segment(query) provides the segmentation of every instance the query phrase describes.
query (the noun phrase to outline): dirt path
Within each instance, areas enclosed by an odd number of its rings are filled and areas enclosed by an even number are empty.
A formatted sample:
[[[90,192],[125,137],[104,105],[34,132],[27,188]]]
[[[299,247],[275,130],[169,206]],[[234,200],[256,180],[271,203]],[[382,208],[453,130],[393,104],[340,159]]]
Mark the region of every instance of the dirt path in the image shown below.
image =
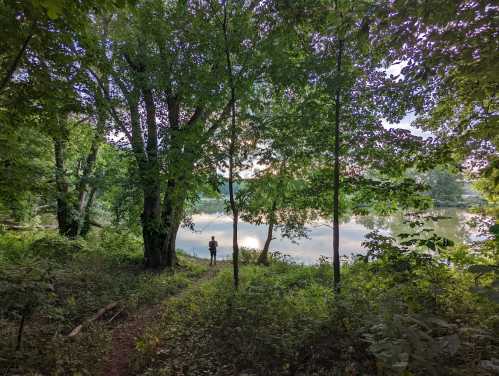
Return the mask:
[[[123,376],[128,375],[129,363],[131,356],[134,352],[137,338],[141,336],[144,332],[148,323],[153,322],[161,317],[161,308],[164,302],[174,297],[178,298],[185,294],[192,289],[212,278],[224,267],[224,263],[220,263],[215,267],[211,267],[198,279],[193,282],[190,286],[167,298],[162,302],[145,308],[137,312],[113,329],[112,334],[112,347],[108,356],[105,360],[105,364],[102,375],[109,376]]]

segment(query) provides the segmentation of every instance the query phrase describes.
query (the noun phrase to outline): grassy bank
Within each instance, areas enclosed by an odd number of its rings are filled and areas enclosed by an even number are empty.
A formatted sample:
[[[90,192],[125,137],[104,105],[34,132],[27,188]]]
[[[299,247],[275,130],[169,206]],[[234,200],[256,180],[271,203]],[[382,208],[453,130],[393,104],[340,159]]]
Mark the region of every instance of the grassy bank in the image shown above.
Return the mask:
[[[5,233],[0,236],[0,294],[2,301],[0,308],[0,368],[4,374],[28,374],[65,375],[72,374],[95,375],[101,372],[106,355],[110,349],[112,328],[145,307],[155,304],[187,287],[207,270],[205,262],[180,254],[179,258],[180,268],[176,274],[147,272],[142,269],[141,242],[131,234],[103,231],[87,240],[69,241],[49,232],[25,233]],[[90,324],[85,322],[110,303],[116,303],[115,307]],[[69,333],[83,322],[83,327],[79,335],[68,337]],[[24,324],[21,342],[17,352],[19,328],[23,320]]]

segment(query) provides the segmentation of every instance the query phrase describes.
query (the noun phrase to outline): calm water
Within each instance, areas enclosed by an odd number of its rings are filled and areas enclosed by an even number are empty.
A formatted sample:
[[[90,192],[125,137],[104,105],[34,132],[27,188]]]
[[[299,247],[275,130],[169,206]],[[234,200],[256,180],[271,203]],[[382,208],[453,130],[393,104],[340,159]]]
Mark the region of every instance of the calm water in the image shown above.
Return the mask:
[[[194,215],[195,231],[184,228],[180,229],[177,239],[177,247],[200,257],[209,257],[207,244],[211,236],[215,236],[219,244],[219,248],[217,254],[218,258],[229,258],[232,253],[232,217],[219,213]],[[365,252],[361,244],[364,240],[365,235],[373,230],[378,229],[387,234],[396,234],[410,231],[409,226],[403,223],[402,214],[388,217],[353,217],[340,226],[340,254],[346,256]],[[329,223],[324,222],[310,225],[310,239],[299,239],[293,242],[288,239],[282,239],[279,233],[275,233],[276,239],[271,242],[271,250],[277,250],[290,255],[300,262],[313,263],[321,256],[332,257],[332,230]],[[450,218],[434,223],[430,222],[424,227],[436,229],[437,234],[459,242],[474,240],[478,237],[477,233],[465,223],[473,216],[462,209],[447,208],[431,210],[432,215],[446,216]],[[244,247],[261,249],[265,241],[267,226],[256,226],[242,221],[239,225],[239,244]]]

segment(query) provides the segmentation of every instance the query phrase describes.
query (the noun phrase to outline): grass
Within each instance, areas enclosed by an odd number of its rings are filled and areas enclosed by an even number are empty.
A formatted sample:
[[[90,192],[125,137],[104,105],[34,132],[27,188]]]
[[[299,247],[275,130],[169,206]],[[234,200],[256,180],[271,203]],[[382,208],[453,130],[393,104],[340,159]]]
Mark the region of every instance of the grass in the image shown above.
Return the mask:
[[[150,272],[143,269],[141,263],[142,258],[140,241],[131,234],[104,231],[87,240],[69,241],[49,232],[25,233],[7,233],[0,236],[0,292],[2,299],[0,310],[0,368],[10,374],[80,374],[96,375],[101,368],[105,354],[109,352],[112,328],[120,320],[149,305],[155,304],[187,287],[207,270],[206,263],[179,252],[180,269],[174,274]],[[76,337],[68,338],[66,334],[111,302],[117,302],[122,313],[109,324],[110,315],[88,326]],[[20,351],[16,351],[17,333],[23,312],[26,318]]]
[[[335,295],[331,287],[332,275],[330,265],[305,266],[277,260],[268,267],[246,265],[241,268],[241,285],[238,291],[233,290],[230,270],[223,271],[216,278],[173,299],[163,307],[163,318],[152,326],[138,342],[139,353],[134,360],[135,374],[150,375],[370,375],[488,375],[492,373],[482,365],[495,357],[499,348],[498,340],[494,336],[497,305],[469,293],[470,281],[462,275],[447,278],[445,288],[452,286],[455,290],[442,293],[438,309],[417,303],[427,301],[421,285],[411,289],[411,283],[390,284],[389,277],[368,273],[366,263],[360,262],[345,267],[342,293]]]
[[[85,240],[69,241],[49,232],[15,234],[7,233],[0,236],[0,291],[2,298],[0,309],[0,368],[7,374],[95,375],[102,372],[106,358],[111,352],[113,330],[120,322],[149,307],[158,306],[159,318],[147,323],[130,356],[131,373],[139,375],[384,375],[491,375],[499,348],[499,341],[494,335],[499,328],[498,304],[488,298],[496,282],[492,273],[481,276],[478,291],[474,274],[458,261],[469,264],[478,261],[461,258],[459,251],[452,256],[456,267],[450,268],[437,260],[420,264],[402,264],[389,257],[366,262],[359,260],[343,266],[341,292],[335,294],[331,286],[332,272],[328,263],[307,266],[295,264],[292,259],[276,253],[269,267],[254,266],[255,254],[246,249],[241,256],[241,282],[239,290],[233,290],[231,268],[223,268],[214,278],[206,278],[207,262],[179,253],[180,266],[176,274],[143,271],[140,239],[130,234],[104,230]],[[117,301],[123,311],[115,320],[108,316],[85,327],[79,336],[68,338],[69,331],[112,301]],[[15,350],[17,331],[23,314],[27,321],[20,351]]]

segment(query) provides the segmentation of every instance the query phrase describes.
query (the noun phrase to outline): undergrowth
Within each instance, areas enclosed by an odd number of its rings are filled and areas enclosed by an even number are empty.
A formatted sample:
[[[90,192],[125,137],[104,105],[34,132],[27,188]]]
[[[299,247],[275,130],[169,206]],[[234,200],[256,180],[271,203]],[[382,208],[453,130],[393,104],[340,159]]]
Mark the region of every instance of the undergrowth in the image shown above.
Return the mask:
[[[136,374],[153,375],[450,375],[493,375],[499,344],[495,335],[498,322],[497,303],[474,291],[476,275],[468,270],[444,266],[437,260],[424,264],[415,255],[405,255],[394,263],[395,254],[383,253],[388,259],[379,258],[369,261],[358,259],[344,266],[341,292],[335,294],[331,285],[332,275],[330,263],[323,263],[313,266],[298,265],[287,259],[276,257],[268,268],[247,264],[241,268],[241,284],[238,291],[233,290],[230,270],[222,271],[215,279],[169,302],[163,309],[163,320],[150,328],[137,344],[140,354],[134,361]]]
[[[0,308],[0,368],[7,374],[48,374],[52,375],[83,374],[94,375],[98,373],[110,345],[111,331],[114,325],[143,306],[156,303],[188,286],[206,270],[205,266],[194,258],[179,253],[179,270],[174,274],[145,271],[142,266],[142,249],[140,240],[130,234],[103,230],[87,240],[67,240],[51,232],[21,233],[6,232],[0,236],[0,294],[2,301]],[[102,319],[85,326],[79,335],[68,339],[68,334],[78,325],[83,323],[100,309],[113,302],[117,303],[116,309]],[[21,339],[18,333],[23,325]]]

